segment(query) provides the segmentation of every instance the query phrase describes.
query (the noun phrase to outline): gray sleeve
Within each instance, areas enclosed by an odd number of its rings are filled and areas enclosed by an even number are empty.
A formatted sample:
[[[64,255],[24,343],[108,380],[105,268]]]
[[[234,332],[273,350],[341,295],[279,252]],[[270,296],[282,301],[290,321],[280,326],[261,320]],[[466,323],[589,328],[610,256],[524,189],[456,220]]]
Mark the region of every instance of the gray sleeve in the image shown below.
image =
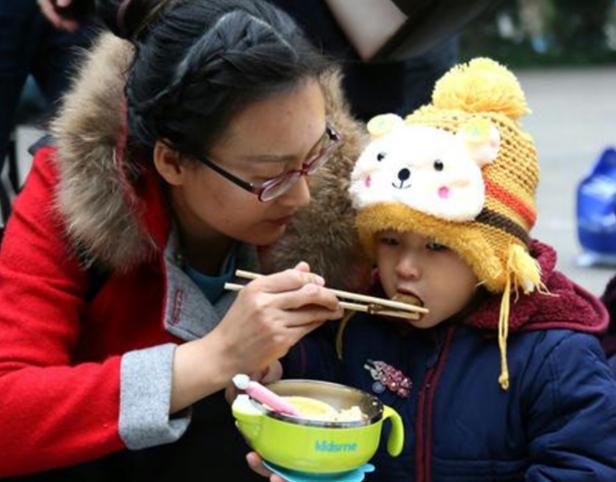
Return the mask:
[[[145,349],[132,351],[122,355],[121,366],[119,433],[127,448],[135,450],[173,442],[181,437],[190,423],[191,413],[190,409],[183,410],[171,417],[169,414],[172,384],[172,374],[174,355],[177,345],[170,343]]]

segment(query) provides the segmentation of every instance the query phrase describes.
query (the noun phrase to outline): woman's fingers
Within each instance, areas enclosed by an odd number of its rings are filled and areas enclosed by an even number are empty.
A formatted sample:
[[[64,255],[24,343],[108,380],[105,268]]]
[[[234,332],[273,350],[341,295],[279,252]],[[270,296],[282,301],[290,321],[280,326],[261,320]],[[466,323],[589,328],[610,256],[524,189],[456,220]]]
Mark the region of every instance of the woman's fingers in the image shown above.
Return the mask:
[[[310,267],[308,263],[304,261],[300,261],[294,268],[294,269],[299,270],[303,272],[310,272]]]
[[[281,272],[259,278],[249,283],[246,288],[249,288],[270,293],[278,293],[296,290],[307,284],[315,284],[320,286],[324,286],[325,282],[323,278],[317,274],[304,271],[301,269],[289,269]]]
[[[37,0],[42,13],[54,26],[55,28],[72,32],[78,29],[79,25],[76,21],[62,17],[61,15],[57,13],[50,0]],[[57,5],[61,6],[60,4]]]
[[[269,482],[285,482],[285,479],[273,473],[265,468],[262,463],[262,459],[254,452],[250,452],[246,457],[247,462],[251,469],[260,475],[265,477],[269,477]]]
[[[224,392],[226,401],[231,405],[235,400],[239,394],[240,392],[237,388],[233,383],[229,383],[226,387]]]
[[[251,452],[246,455],[246,460],[250,468],[255,472],[265,477],[268,477],[272,475],[272,472],[268,471],[261,463],[261,459],[255,452]]]
[[[339,302],[334,293],[324,287],[325,282],[322,277],[314,273],[309,272],[310,267],[307,263],[301,262],[294,268],[270,275],[261,277],[247,284],[242,297],[251,299],[261,307],[270,306],[282,310],[297,310],[310,305],[315,305],[334,312],[339,311]],[[331,318],[333,314],[326,315]]]
[[[275,300],[275,306],[280,309],[289,310],[298,310],[307,307],[319,307],[334,312],[339,309],[339,301],[333,292],[324,287],[313,284],[307,284],[298,289],[293,291],[277,294]]]
[[[323,325],[324,322],[314,322],[306,324],[292,327],[288,329],[287,340],[289,340],[287,351],[290,347],[294,345],[307,335],[318,328]],[[281,354],[281,357],[287,354],[286,352]]]
[[[281,364],[279,360],[275,360],[264,370],[260,377],[257,381],[263,384],[267,384],[272,383],[281,379],[283,374],[283,369]]]

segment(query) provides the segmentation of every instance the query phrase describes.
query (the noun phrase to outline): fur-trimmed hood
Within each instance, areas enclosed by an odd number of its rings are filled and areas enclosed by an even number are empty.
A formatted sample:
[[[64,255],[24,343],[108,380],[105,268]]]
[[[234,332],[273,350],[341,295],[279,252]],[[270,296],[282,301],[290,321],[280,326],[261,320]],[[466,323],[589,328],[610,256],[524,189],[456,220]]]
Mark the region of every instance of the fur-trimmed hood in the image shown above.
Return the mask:
[[[86,57],[70,91],[65,98],[59,115],[52,124],[52,131],[57,147],[57,156],[60,180],[57,195],[58,208],[65,218],[68,235],[75,246],[86,255],[86,259],[113,270],[124,270],[143,260],[152,247],[152,235],[144,224],[142,211],[150,207],[135,191],[135,186],[127,182],[126,172],[138,172],[136,161],[128,156],[121,163],[115,153],[122,130],[124,112],[122,106],[126,77],[134,52],[131,44],[110,34],[102,34]],[[351,168],[364,143],[363,127],[351,117],[340,88],[340,74],[331,71],[321,79],[326,98],[328,117],[344,137],[344,143],[335,156],[324,168],[310,178],[312,198],[311,205],[299,214],[281,241],[264,252],[264,268],[269,271],[286,268],[301,260],[307,260],[315,271],[323,274],[331,286],[352,287],[359,278],[352,273],[367,273],[353,229],[354,215],[346,193]]]

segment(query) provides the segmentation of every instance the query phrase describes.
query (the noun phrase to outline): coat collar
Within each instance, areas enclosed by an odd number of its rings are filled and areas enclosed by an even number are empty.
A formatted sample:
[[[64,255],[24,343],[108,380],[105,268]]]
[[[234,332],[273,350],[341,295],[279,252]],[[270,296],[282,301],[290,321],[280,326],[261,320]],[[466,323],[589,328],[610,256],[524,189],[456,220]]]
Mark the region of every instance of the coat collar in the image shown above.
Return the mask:
[[[557,256],[555,250],[549,246],[534,239],[530,247],[530,253],[538,261],[542,271],[542,280],[549,293],[536,291],[528,295],[520,294],[516,302],[513,294],[509,322],[509,328],[511,332],[554,328],[569,329],[591,333],[601,333],[607,328],[608,316],[606,309],[597,298],[555,270]],[[492,331],[497,329],[501,298],[498,294],[489,296],[482,300],[469,316],[464,319],[464,324]]]

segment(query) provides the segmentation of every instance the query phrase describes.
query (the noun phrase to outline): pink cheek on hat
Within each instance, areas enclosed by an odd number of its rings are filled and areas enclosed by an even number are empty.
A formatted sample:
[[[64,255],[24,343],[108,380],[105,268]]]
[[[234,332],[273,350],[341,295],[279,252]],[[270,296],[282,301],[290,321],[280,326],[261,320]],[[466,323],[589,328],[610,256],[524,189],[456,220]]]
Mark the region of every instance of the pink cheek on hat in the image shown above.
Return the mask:
[[[447,199],[449,197],[450,191],[448,187],[443,186],[438,189],[438,193],[439,197],[443,199]]]
[[[371,176],[369,175],[365,177],[364,182],[366,188],[370,188],[371,184]]]

